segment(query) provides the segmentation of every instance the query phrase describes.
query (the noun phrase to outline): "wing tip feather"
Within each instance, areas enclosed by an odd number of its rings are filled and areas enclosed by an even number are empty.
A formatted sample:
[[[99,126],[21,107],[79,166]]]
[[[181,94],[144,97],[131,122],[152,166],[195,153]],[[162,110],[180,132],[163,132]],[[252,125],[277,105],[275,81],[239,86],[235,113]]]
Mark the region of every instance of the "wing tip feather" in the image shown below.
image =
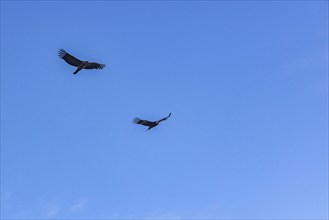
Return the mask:
[[[140,119],[136,117],[136,118],[133,119],[133,123],[138,124],[141,120]]]
[[[104,64],[100,64],[98,68],[98,69],[102,69],[105,68],[106,65]]]
[[[63,59],[64,57],[67,53],[64,49],[60,49],[58,52],[58,56]]]

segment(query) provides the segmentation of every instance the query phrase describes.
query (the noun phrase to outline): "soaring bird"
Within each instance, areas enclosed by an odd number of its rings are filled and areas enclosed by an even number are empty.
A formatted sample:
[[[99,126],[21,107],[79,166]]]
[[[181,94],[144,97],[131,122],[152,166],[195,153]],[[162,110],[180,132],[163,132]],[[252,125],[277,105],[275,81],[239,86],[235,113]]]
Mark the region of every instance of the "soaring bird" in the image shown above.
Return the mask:
[[[65,50],[61,49],[60,49],[58,53],[59,57],[63,59],[69,64],[73,66],[77,67],[76,71],[72,73],[74,74],[78,73],[80,70],[85,69],[102,69],[106,66],[104,64],[100,64],[95,62],[81,61],[68,53]]]
[[[153,121],[143,120],[136,117],[137,118],[134,118],[133,122],[137,124],[140,124],[146,126],[150,127],[146,130],[150,130],[152,128],[157,126],[161,122],[168,119],[171,115],[171,112],[168,116],[157,121]]]

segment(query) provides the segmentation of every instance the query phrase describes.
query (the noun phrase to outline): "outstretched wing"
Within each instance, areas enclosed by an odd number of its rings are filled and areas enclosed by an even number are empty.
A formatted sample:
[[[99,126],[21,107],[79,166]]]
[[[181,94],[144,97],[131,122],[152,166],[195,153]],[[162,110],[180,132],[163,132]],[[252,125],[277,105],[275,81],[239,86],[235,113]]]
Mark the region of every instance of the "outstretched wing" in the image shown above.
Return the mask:
[[[140,119],[136,117],[137,118],[134,118],[133,122],[137,124],[140,124],[146,126],[151,126],[155,123],[150,121]]]
[[[63,59],[69,64],[73,66],[79,67],[78,66],[83,62],[81,61],[68,53],[65,50],[61,49],[60,49],[58,53],[59,57]]]
[[[103,69],[105,66],[105,64],[101,64],[93,62],[88,62],[88,64],[83,68],[88,69]]]
[[[171,112],[168,116],[157,121],[159,123],[163,121],[168,119],[171,115]]]

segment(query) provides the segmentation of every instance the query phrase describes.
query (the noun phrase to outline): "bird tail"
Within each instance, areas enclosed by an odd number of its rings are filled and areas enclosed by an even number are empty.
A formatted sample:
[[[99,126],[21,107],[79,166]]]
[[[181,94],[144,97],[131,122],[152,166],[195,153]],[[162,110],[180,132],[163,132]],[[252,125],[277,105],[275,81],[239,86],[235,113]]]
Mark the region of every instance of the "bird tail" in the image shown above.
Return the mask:
[[[75,74],[79,72],[80,70],[84,69],[84,68],[87,64],[89,62],[83,62],[77,67],[76,71],[72,74]]]

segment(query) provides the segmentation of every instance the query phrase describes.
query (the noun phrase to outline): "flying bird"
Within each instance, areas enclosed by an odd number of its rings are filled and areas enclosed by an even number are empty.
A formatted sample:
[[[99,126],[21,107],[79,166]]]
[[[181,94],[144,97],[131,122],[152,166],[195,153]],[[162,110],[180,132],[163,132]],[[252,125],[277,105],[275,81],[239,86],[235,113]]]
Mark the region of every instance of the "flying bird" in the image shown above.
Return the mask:
[[[161,122],[168,119],[171,115],[171,112],[168,116],[157,121],[153,121],[143,120],[136,117],[136,119],[135,117],[133,121],[135,124],[139,124],[150,127],[146,130],[150,130],[152,128],[157,126]]]
[[[85,69],[102,69],[106,66],[104,64],[100,64],[95,62],[82,61],[76,58],[65,51],[66,50],[60,49],[58,53],[58,56],[63,59],[69,64],[78,68],[76,70],[73,74],[77,74],[80,70]]]

